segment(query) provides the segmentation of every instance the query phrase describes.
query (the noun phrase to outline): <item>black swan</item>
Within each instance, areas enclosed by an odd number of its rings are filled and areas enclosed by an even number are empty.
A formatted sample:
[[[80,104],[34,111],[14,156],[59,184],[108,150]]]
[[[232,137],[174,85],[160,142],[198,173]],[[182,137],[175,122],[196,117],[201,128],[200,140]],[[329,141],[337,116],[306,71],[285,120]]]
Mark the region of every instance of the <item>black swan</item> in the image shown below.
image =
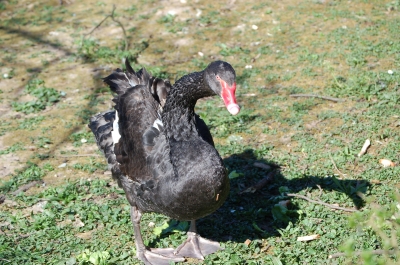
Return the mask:
[[[231,65],[222,61],[212,62],[205,70],[183,76],[172,87],[168,81],[153,77],[144,69],[135,72],[126,59],[126,72],[118,69],[103,80],[116,94],[113,100],[116,104],[115,109],[97,114],[91,118],[89,126],[95,136],[99,147],[104,153],[113,177],[123,189],[131,206],[131,218],[133,225],[138,258],[146,264],[169,264],[175,262],[184,261],[184,256],[200,259],[221,249],[219,243],[202,238],[197,234],[195,220],[210,214],[221,206],[229,194],[229,180],[222,160],[214,146],[212,137],[205,123],[194,111],[197,100],[201,98],[216,95],[222,97],[227,109],[232,115],[236,115],[240,110],[235,97],[235,72]],[[187,240],[177,248],[153,249],[146,248],[141,237],[140,226],[141,215],[145,212],[157,212],[174,219],[191,221]]]

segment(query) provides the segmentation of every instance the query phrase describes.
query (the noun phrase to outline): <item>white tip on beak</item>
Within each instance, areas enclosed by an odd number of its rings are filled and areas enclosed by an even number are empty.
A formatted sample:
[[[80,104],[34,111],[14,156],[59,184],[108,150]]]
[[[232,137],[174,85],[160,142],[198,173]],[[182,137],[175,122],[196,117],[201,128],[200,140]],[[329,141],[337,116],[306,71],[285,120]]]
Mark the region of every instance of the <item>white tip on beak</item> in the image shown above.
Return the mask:
[[[240,108],[238,104],[231,104],[227,106],[227,110],[233,115],[235,115],[239,113],[240,109]]]

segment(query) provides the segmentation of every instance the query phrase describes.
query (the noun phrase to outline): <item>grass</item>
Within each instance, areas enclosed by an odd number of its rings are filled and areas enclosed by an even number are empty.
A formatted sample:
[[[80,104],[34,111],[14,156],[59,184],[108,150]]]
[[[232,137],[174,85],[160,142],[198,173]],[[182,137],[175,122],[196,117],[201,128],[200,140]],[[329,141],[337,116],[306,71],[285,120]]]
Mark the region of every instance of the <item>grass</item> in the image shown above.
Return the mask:
[[[37,98],[33,101],[23,102],[12,102],[13,109],[19,112],[23,112],[25,114],[35,113],[40,111],[46,108],[46,106],[50,106],[59,101],[61,97],[61,93],[53,88],[48,88],[44,86],[44,81],[40,79],[32,79],[25,88],[26,93]]]
[[[0,155],[11,153],[16,151],[25,150],[25,149],[22,145],[21,143],[17,143],[9,147],[4,150],[0,151]]]
[[[242,110],[236,117],[228,114],[218,97],[199,101],[196,110],[208,125],[231,177],[231,190],[228,200],[218,211],[198,221],[199,234],[219,241],[225,249],[206,257],[202,264],[397,264],[399,252],[399,141],[400,96],[399,91],[400,58],[398,37],[400,1],[375,1],[296,1],[228,4],[209,1],[197,3],[196,10],[187,4],[177,3],[161,8],[156,1],[140,1],[134,5],[118,3],[115,16],[127,29],[129,49],[123,52],[124,38],[120,27],[110,19],[88,36],[81,38],[98,24],[112,9],[112,1],[105,0],[83,8],[79,2],[57,7],[54,3],[15,1],[0,4],[0,45],[4,52],[0,57],[0,110],[0,158],[12,173],[0,173],[0,192],[6,199],[0,206],[0,264],[138,264],[127,200],[108,173],[106,163],[97,150],[94,138],[87,126],[89,116],[112,107],[111,94],[100,80],[117,67],[123,68],[123,58],[130,57],[135,69],[144,67],[155,76],[169,79],[173,82],[183,74],[202,69],[212,60],[226,60],[232,64],[237,73],[237,98]],[[143,215],[142,225],[144,242],[151,247],[177,247],[185,238],[187,223],[170,220],[162,215],[152,213]],[[354,213],[336,210],[295,197],[289,197],[289,192],[343,207],[360,209]],[[254,192],[243,192],[248,188],[254,186],[276,168],[281,170],[268,185]],[[316,98],[293,98],[288,95],[300,93],[337,97],[346,101],[336,103]],[[12,194],[24,185],[37,180],[45,182],[16,195]],[[364,156],[356,156],[367,138],[373,143]],[[298,242],[297,237],[319,234],[319,239],[308,242]],[[383,158],[394,161],[397,166],[384,168],[378,161]],[[271,169],[258,168],[255,163],[267,164]],[[334,259],[328,259],[334,253],[345,253]],[[383,250],[379,256],[372,251]]]

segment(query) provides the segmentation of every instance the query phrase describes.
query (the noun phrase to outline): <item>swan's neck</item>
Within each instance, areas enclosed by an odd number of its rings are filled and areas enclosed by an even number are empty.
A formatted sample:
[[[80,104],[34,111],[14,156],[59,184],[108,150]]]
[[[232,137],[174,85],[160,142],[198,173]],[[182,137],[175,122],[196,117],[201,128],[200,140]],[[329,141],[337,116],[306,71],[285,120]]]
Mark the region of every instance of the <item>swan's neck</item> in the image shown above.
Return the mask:
[[[195,122],[194,109],[197,100],[201,98],[214,95],[214,93],[204,83],[203,72],[195,72],[181,78],[174,84],[169,93],[163,110],[162,119],[166,136],[171,141],[188,141],[195,137],[199,138],[199,134],[197,131]]]

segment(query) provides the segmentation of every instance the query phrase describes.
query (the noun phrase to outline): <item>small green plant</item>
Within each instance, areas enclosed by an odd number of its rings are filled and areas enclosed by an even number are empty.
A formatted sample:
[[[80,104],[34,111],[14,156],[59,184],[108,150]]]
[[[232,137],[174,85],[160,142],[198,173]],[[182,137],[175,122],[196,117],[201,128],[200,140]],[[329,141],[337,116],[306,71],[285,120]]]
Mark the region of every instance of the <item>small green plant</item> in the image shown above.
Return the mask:
[[[22,143],[16,143],[11,146],[3,150],[0,150],[0,155],[12,153],[18,151],[25,150],[24,145],[23,147]]]
[[[105,251],[99,251],[91,252],[90,250],[86,249],[83,252],[77,256],[77,261],[82,265],[90,264],[97,265],[107,265],[109,264],[108,260],[109,260],[111,256],[110,256],[109,252]]]
[[[220,55],[224,56],[224,57],[236,54],[240,52],[242,52],[246,54],[250,53],[250,50],[244,49],[243,49],[239,46],[230,47],[227,45],[223,43],[216,44],[221,48],[220,52]]]
[[[95,143],[94,137],[93,133],[89,132],[76,132],[78,133],[73,133],[69,138],[73,141],[73,145],[76,147],[82,146],[83,143]]]
[[[185,221],[179,222],[181,221],[171,220],[168,222],[164,222],[164,224],[160,226],[155,227],[153,230],[153,234],[155,234],[156,236],[165,235],[163,234],[182,232],[186,232],[189,227],[189,222]]]
[[[106,168],[105,166],[102,162],[98,162],[95,160],[91,158],[89,163],[77,163],[73,165],[74,170],[75,169],[84,171],[92,173],[99,169],[103,170]]]
[[[90,62],[100,60],[107,62],[119,63],[121,58],[127,58],[134,62],[140,53],[148,47],[148,42],[143,39],[132,45],[130,49],[125,51],[120,47],[126,45],[125,43],[121,43],[121,45],[114,48],[109,47],[100,45],[99,41],[93,38],[86,38],[79,41],[80,46],[78,52],[81,57]]]
[[[389,11],[398,10],[400,7],[400,1],[398,0],[394,0],[396,1],[391,1],[391,2],[386,4],[387,10]]]
[[[127,8],[123,10],[127,12],[131,15],[137,12],[138,9],[137,8],[135,5],[132,5],[128,8]]]
[[[0,136],[4,135],[7,131],[8,132],[13,129],[11,125],[13,123],[6,121],[0,121]]]
[[[167,23],[171,23],[175,20],[174,19],[175,16],[171,14],[167,14],[163,16],[157,21],[157,22],[165,24]]]
[[[53,88],[48,88],[44,86],[45,82],[40,79],[32,79],[25,88],[25,91],[29,94],[37,98],[35,101],[23,102],[13,102],[12,105],[14,110],[17,111],[22,112],[26,114],[40,112],[38,111],[45,110],[46,106],[50,106],[54,104],[60,100],[61,95],[58,91]]]
[[[12,69],[7,73],[2,74],[2,78],[5,79],[10,79],[14,77],[15,75],[15,69]]]
[[[31,181],[37,180],[41,180],[41,178],[48,172],[37,165],[29,162],[27,168],[16,173],[10,180],[3,183],[0,187],[0,191],[5,192],[16,189],[19,185],[25,184]]]
[[[351,237],[345,242],[341,248],[345,252],[343,253],[347,258],[348,262],[355,262],[359,264],[373,265],[378,264],[382,265],[385,264],[398,264],[398,258],[400,254],[399,246],[400,244],[400,203],[400,194],[392,194],[393,200],[394,200],[391,204],[383,206],[373,201],[373,197],[368,199],[371,207],[350,217],[350,226],[358,230],[360,234],[356,237]],[[376,238],[376,249],[360,249],[360,244],[357,244],[360,239],[370,237]],[[378,239],[380,239],[378,244]]]
[[[45,118],[44,116],[36,116],[38,117],[27,118],[22,121],[19,121],[19,124],[18,129],[33,130],[35,130],[38,126]]]

